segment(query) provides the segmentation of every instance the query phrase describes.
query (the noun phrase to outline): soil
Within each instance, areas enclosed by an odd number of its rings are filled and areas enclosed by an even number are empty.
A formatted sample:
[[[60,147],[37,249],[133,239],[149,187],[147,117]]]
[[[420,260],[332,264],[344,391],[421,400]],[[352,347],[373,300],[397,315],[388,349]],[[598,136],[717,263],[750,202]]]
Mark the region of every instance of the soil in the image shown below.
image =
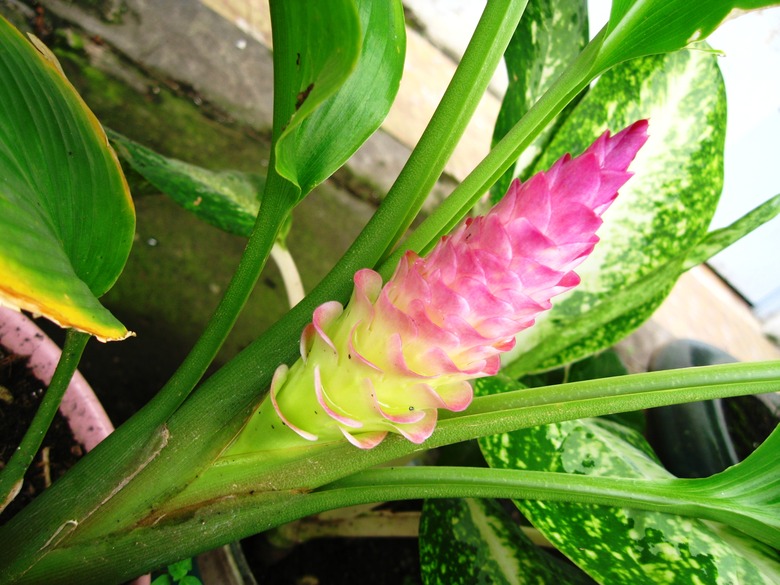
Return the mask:
[[[44,394],[45,386],[41,381],[34,377],[27,367],[27,358],[8,353],[0,346],[0,467],[3,467],[19,444]],[[17,497],[0,515],[0,526],[6,522],[40,493],[65,473],[82,456],[82,447],[76,442],[64,417],[58,412],[49,430],[44,438],[41,446],[25,476],[23,487]]]
[[[287,555],[275,562],[270,562],[267,555],[265,536],[260,535],[241,541],[244,552],[258,582],[264,585],[364,585],[368,581],[373,585],[420,585],[420,576],[418,542],[416,538],[319,538],[297,546]]]

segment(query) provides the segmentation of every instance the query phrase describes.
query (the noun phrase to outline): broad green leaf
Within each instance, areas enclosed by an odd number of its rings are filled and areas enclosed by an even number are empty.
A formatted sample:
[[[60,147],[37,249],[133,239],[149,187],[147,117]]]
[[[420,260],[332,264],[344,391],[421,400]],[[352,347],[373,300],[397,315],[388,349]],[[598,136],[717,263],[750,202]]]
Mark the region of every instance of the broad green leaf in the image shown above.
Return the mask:
[[[558,582],[575,585],[593,583],[587,576],[536,547],[507,513],[495,500],[463,498],[427,500],[423,507],[419,534],[421,576],[425,585],[471,585],[475,583],[508,584],[517,585]]]
[[[601,239],[593,253],[577,270],[583,282],[568,294],[554,300],[552,310],[544,314],[534,326],[519,334],[516,350],[505,361],[509,375],[556,367],[608,347],[646,320],[671,289],[682,269],[683,257],[703,237],[713,215],[722,186],[723,147],[725,127],[725,95],[722,80],[713,55],[702,51],[681,51],[670,55],[650,57],[625,63],[604,74],[593,90],[581,101],[557,133],[544,157],[537,163],[537,170],[545,169],[566,152],[579,153],[607,128],[617,131],[638,119],[649,118],[649,139],[629,169],[636,174],[621,190],[617,200],[604,216],[604,224],[597,234]]]
[[[401,1],[373,2],[369,0],[322,2],[287,1],[271,3],[274,29],[274,53],[275,81],[282,81],[275,87],[275,100],[282,100],[289,105],[274,128],[279,137],[276,145],[277,171],[301,189],[301,198],[337,170],[379,126],[386,116],[399,87],[405,53],[405,30]],[[322,34],[336,29],[339,34]]]
[[[567,0],[563,2],[550,0],[530,0],[504,55],[509,81],[496,122],[493,137],[493,144],[497,143],[523,116],[587,44],[588,34],[587,7],[583,0]],[[491,189],[491,200],[496,203],[506,192],[512,179],[516,176],[523,176],[523,172],[531,161],[541,152],[548,141],[555,126],[555,122],[541,133],[524,152],[521,159],[507,171]]]
[[[601,72],[613,65],[637,57],[674,51],[684,48],[692,42],[702,40],[709,36],[733,9],[756,9],[777,4],[776,0],[613,0],[610,18],[603,31],[604,37],[594,67],[594,72]]]
[[[42,314],[61,325],[90,333],[103,340],[126,338],[130,333],[96,300],[113,285],[123,269],[132,244],[135,220],[133,204],[121,169],[100,124],[65,77],[53,55],[40,42],[34,46],[0,16],[0,303]]]
[[[746,235],[776,217],[780,212],[780,193],[746,214],[728,226],[709,232],[685,258],[684,268],[688,269],[705,261]]]
[[[234,234],[249,237],[260,206],[259,200],[265,181],[262,176],[236,171],[213,171],[177,160],[165,157],[114,132],[109,132],[110,138],[121,158],[153,185],[173,199],[183,207],[214,226]]]
[[[520,510],[555,546],[599,582],[613,584],[698,583],[775,583],[780,576],[780,563],[776,551],[733,530],[712,526],[700,520],[663,513],[616,507],[536,501],[516,501]],[[659,464],[641,435],[619,424],[597,419],[585,419],[526,429],[481,439],[479,443],[491,468],[521,469],[622,478],[645,478],[658,481],[670,478],[670,474]],[[773,487],[764,499],[777,498],[777,488]],[[745,556],[744,550],[752,550],[752,558]],[[677,480],[682,483],[703,480]]]

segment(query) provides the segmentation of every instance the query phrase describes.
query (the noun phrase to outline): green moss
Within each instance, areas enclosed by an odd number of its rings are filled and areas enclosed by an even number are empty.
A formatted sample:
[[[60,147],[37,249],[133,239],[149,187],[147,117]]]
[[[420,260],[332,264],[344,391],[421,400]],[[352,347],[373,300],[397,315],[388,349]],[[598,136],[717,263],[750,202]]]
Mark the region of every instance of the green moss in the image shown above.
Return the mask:
[[[105,22],[117,24],[121,23],[124,16],[127,13],[128,9],[124,0],[71,0],[72,3],[80,5],[86,11],[93,14]]]
[[[198,105],[200,98],[193,94],[178,94],[158,81],[145,77],[142,72],[127,64],[121,64],[125,69],[124,75],[134,80],[134,85],[145,87],[145,91],[140,92],[92,65],[83,53],[69,48],[56,48],[55,51],[68,77],[103,124],[165,155],[213,169],[231,168],[262,173],[268,161],[269,142],[266,138],[255,135],[247,128],[229,122],[226,116],[212,109]],[[206,114],[221,115],[225,120],[210,119]]]

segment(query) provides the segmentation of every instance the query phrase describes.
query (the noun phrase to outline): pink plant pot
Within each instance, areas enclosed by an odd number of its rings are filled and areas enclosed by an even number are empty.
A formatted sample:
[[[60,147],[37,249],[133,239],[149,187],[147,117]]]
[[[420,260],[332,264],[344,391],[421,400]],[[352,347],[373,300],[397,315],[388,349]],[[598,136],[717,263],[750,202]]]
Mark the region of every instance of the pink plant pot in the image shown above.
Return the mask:
[[[60,348],[50,339],[25,314],[0,306],[0,343],[10,351],[20,356],[29,356],[29,366],[35,377],[49,385],[61,353]],[[82,375],[76,371],[64,396],[60,408],[61,413],[67,419],[75,438],[88,452],[114,430],[113,426],[101,404]]]
[[[60,348],[30,319],[25,314],[0,306],[0,344],[9,351],[21,356],[29,356],[28,364],[33,374],[46,385],[50,383],[61,353]],[[96,395],[81,374],[76,370],[60,406],[60,411],[67,421],[76,440],[88,451],[94,447],[115,429]],[[134,580],[134,585],[148,585],[151,578],[147,575]]]

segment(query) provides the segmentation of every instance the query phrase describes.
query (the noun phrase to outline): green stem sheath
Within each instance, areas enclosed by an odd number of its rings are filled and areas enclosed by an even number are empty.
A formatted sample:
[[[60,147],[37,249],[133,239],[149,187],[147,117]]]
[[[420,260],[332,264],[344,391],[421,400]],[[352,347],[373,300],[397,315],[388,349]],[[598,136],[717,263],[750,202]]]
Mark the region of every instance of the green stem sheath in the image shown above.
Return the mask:
[[[213,500],[200,507],[173,511],[155,523],[146,522],[132,530],[114,534],[111,540],[96,538],[56,550],[47,561],[47,567],[37,567],[19,583],[38,583],[42,577],[65,583],[99,583],[133,576],[132,569],[145,570],[217,545],[226,531],[232,530],[236,537],[271,528],[298,518],[341,507],[375,502],[421,498],[483,497],[544,500],[636,508],[651,511],[678,514],[724,522],[771,543],[779,545],[776,519],[746,502],[734,503],[728,495],[721,496],[718,476],[702,479],[647,479],[599,477],[551,472],[451,467],[404,467],[361,471],[311,492],[295,489],[267,492],[255,490]],[[73,566],[73,557],[95,559],[94,564]],[[143,541],[143,548],[133,545]]]

